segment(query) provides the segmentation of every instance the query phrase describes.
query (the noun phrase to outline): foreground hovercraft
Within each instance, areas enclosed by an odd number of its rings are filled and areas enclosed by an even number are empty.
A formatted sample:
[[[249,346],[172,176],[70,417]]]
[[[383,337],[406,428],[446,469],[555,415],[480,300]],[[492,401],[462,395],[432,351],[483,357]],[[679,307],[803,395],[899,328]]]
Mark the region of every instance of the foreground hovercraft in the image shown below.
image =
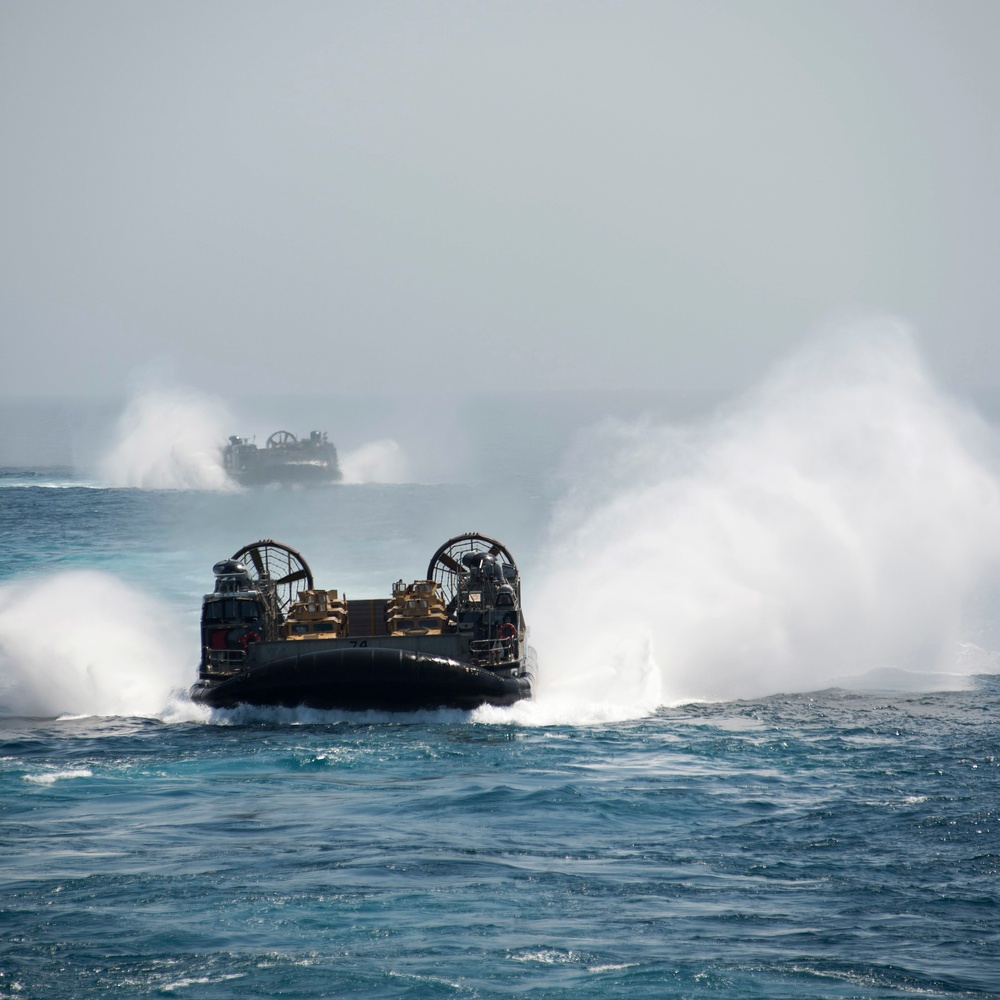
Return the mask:
[[[240,704],[328,709],[402,711],[441,708],[472,709],[483,704],[508,705],[531,696],[535,658],[521,610],[519,573],[512,557],[502,543],[477,533],[466,533],[444,543],[431,558],[425,579],[394,584],[391,599],[348,600],[333,590],[314,589],[311,571],[299,552],[270,539],[250,544],[214,566],[215,590],[204,597],[201,628],[202,652],[198,681],[190,691],[193,699],[213,707],[231,708]]]

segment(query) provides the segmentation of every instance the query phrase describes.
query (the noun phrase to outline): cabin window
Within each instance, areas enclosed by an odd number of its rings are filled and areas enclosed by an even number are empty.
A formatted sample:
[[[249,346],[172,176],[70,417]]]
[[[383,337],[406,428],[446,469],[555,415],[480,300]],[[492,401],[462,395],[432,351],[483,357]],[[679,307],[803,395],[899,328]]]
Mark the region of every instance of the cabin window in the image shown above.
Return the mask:
[[[204,607],[203,617],[207,620],[230,620],[237,619],[245,621],[256,620],[260,615],[260,609],[255,601],[242,599],[227,598],[223,600],[206,603]]]

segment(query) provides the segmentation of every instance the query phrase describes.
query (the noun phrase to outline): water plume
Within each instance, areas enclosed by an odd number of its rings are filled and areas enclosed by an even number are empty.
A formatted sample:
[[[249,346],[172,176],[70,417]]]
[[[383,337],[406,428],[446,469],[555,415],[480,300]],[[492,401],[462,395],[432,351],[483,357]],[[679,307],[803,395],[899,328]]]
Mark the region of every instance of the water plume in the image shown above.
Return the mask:
[[[185,703],[181,692],[193,681],[194,668],[187,655],[192,645],[178,640],[182,633],[173,615],[157,602],[114,577],[94,571],[71,571],[38,581],[0,586],[0,715],[46,717],[77,715],[170,717]]]
[[[350,484],[377,483],[399,483],[407,481],[408,472],[406,459],[400,446],[394,439],[380,439],[368,443],[341,455],[340,462],[344,482]]]
[[[118,420],[115,444],[99,464],[100,474],[110,485],[151,490],[175,489],[231,490],[237,488],[223,469],[221,447],[233,422],[220,402],[188,390],[148,388],[135,394]]]
[[[537,644],[543,654],[541,699],[617,704],[627,711],[690,700],[734,698],[817,690],[874,672],[963,673],[958,651],[966,603],[1000,563],[1000,486],[985,457],[989,444],[985,425],[933,387],[909,336],[899,325],[882,322],[816,344],[781,365],[757,391],[702,427],[606,426],[573,458],[577,467],[587,466],[559,511],[540,591],[531,597]]]

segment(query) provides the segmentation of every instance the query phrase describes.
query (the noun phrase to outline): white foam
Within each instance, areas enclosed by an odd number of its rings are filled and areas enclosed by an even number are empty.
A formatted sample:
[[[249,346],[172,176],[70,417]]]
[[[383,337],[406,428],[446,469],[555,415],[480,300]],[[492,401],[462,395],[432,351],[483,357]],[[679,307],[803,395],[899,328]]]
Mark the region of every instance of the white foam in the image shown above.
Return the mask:
[[[65,715],[133,716],[173,718],[190,706],[178,692],[192,682],[194,672],[189,647],[174,616],[165,606],[109,575],[92,571],[65,572],[42,580],[0,586],[0,714],[52,718]]]
[[[45,772],[37,774],[29,774],[24,776],[24,780],[33,783],[46,785],[53,784],[57,781],[62,780],[78,778],[92,777],[93,773],[89,768],[77,768],[60,771],[50,772]]]

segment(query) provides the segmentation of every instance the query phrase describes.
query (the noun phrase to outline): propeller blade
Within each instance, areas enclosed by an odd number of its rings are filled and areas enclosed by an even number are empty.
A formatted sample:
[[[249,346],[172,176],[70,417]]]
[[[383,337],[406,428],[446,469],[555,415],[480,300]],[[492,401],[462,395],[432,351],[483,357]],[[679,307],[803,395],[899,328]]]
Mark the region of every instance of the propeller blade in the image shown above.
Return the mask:
[[[282,585],[305,579],[309,576],[304,569],[299,569],[298,571],[292,572],[274,582],[278,585]]]
[[[459,565],[451,556],[446,553],[442,553],[439,557],[439,562],[454,573],[461,573],[465,572],[464,568]]]
[[[256,547],[250,550],[249,554],[258,574],[258,578],[265,575],[265,568],[259,548]]]

